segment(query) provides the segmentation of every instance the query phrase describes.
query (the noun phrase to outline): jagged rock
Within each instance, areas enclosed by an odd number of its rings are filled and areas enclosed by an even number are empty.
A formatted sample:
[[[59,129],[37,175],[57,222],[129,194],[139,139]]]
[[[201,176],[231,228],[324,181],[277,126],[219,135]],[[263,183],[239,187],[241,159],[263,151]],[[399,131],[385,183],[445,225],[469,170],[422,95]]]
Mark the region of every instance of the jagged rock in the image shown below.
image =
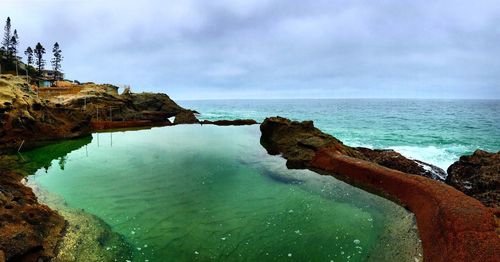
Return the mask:
[[[495,208],[500,208],[500,152],[495,153],[491,153],[481,150],[476,150],[472,155],[460,157],[459,161],[452,164],[448,169],[448,176],[445,182],[468,195],[477,199],[487,206]]]
[[[409,159],[392,150],[374,150],[366,148],[356,148],[347,146],[333,136],[326,134],[315,128],[312,121],[308,121],[298,122],[279,117],[273,117],[265,119],[260,128],[262,133],[261,139],[261,143],[269,154],[275,154],[282,153],[287,162],[287,167],[292,168],[307,168],[316,151],[322,148],[329,148],[341,154],[369,161],[410,174],[419,175],[438,179],[442,176],[444,179],[446,173],[441,169],[430,164],[419,161]]]
[[[315,128],[312,121],[298,122],[279,117],[271,117],[264,120],[260,127],[262,134],[260,142],[271,155],[283,154],[283,157],[287,160],[286,164],[288,168],[306,168],[314,155],[316,150],[327,147],[332,148],[343,154],[356,157],[363,157],[360,153],[342,144],[342,142],[330,135],[322,133],[319,129]]]
[[[417,160],[409,159],[403,156],[399,153],[393,150],[379,149],[372,149],[357,147],[356,149],[362,153],[366,158],[368,160],[376,163],[383,166],[401,171],[410,174],[415,174],[420,175],[442,181],[446,178],[446,172],[442,169],[433,165]]]
[[[194,124],[199,123],[199,121],[196,117],[193,111],[187,110],[183,110],[175,116],[174,123],[175,124]]]

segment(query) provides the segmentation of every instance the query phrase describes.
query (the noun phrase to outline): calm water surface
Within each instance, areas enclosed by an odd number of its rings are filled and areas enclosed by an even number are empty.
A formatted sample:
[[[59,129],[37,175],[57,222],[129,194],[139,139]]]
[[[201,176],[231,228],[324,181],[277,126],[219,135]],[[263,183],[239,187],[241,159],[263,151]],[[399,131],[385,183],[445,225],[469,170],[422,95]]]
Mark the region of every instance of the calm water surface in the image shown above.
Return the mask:
[[[26,159],[43,166],[29,179],[50,192],[64,198],[69,208],[82,209],[101,218],[133,248],[132,261],[364,261],[380,257],[381,246],[395,249],[411,237],[406,233],[416,229],[409,224],[397,229],[404,237],[387,233],[404,219],[412,221],[412,217],[397,205],[332,178],[304,170],[287,170],[283,159],[277,156],[269,156],[259,144],[260,133],[257,126],[229,127],[187,125],[147,130],[94,134],[91,140],[86,138],[79,147],[74,145],[79,141],[67,141],[37,149],[23,154]],[[62,156],[52,159],[60,151]],[[104,243],[103,248],[114,249]]]

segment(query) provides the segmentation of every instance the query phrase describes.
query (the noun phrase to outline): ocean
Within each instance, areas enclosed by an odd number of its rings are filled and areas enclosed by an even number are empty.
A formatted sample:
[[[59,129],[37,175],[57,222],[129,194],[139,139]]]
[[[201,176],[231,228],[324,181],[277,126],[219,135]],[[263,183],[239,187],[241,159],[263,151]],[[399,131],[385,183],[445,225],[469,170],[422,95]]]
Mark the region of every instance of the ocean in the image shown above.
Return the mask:
[[[387,148],[396,150],[407,157],[421,160],[440,167],[445,170],[462,155],[470,154],[477,149],[496,152],[500,150],[500,100],[436,100],[390,99],[313,99],[291,100],[263,100],[213,100],[179,101],[180,106],[200,111],[199,119],[211,120],[249,118],[261,121],[270,116],[281,116],[296,120],[313,120],[316,127],[336,137],[351,146],[361,146],[371,148]]]

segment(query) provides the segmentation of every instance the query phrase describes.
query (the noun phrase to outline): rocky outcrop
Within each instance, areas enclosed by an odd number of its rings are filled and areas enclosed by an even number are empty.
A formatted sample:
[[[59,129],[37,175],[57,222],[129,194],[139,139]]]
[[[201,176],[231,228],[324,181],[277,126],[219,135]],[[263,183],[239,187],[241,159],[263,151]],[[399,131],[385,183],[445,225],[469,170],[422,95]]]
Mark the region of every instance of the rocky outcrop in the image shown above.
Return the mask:
[[[235,120],[216,120],[214,121],[204,120],[199,123],[204,124],[208,124],[222,126],[234,126],[251,125],[258,124],[258,122],[252,119],[237,119]]]
[[[371,149],[359,147],[355,148],[364,155],[364,159],[373,162],[383,166],[401,171],[408,174],[414,174],[423,176],[443,181],[446,177],[446,172],[442,169],[438,167],[431,164],[426,163],[422,161],[411,159],[406,158],[399,153],[393,150],[389,149]]]
[[[463,156],[448,168],[448,176],[445,182],[468,195],[473,197],[481,201],[485,205],[496,209],[500,209],[500,152],[492,153],[480,150],[476,150],[471,156]]]
[[[81,147],[91,142],[92,136],[87,136],[77,139],[67,140],[61,143],[48,145],[47,153],[30,159],[30,154],[21,155],[0,155],[0,249],[8,261],[46,261],[58,254],[59,243],[66,231],[66,222],[59,214],[45,205],[39,203],[37,198],[32,189],[24,184],[23,178],[34,173],[41,168],[48,168],[54,159],[63,159],[68,153]]]
[[[17,261],[47,261],[55,255],[56,246],[63,233],[65,226],[65,220],[57,213],[44,205],[38,204],[37,199],[30,188],[25,186],[21,183],[22,175],[13,172],[2,171],[0,177],[0,249],[4,255],[6,260]]]
[[[199,121],[196,117],[194,112],[189,110],[183,110],[176,115],[174,120],[174,124],[195,124],[199,123]]]
[[[445,184],[429,178],[427,174],[422,169],[414,168],[421,163],[412,164],[394,151],[381,151],[348,147],[333,137],[323,133],[314,127],[311,121],[297,122],[277,117],[265,119],[261,126],[261,143],[270,154],[281,154],[287,161],[287,166],[294,168],[308,168],[321,174],[334,176],[346,182],[363,188],[369,191],[393,200],[406,207],[415,214],[424,251],[425,261],[499,261],[500,247],[500,239],[496,231],[496,223],[494,213],[478,201]],[[403,172],[404,170],[411,171],[414,175]]]
[[[430,164],[419,161],[409,159],[392,150],[374,150],[366,148],[357,148],[344,145],[341,141],[330,135],[326,134],[315,128],[312,121],[308,121],[298,122],[279,117],[272,117],[266,119],[261,125],[261,144],[265,147],[269,154],[277,154],[281,153],[287,161],[287,167],[292,168],[307,168],[310,162],[318,149],[324,148],[328,148],[341,154],[372,162],[410,174],[419,175],[432,178],[435,178],[440,176],[445,177],[445,171]]]
[[[174,116],[186,110],[178,105],[165,94],[157,93],[134,93],[126,92],[121,95],[110,92],[104,87],[97,85],[92,85],[91,87],[83,88],[79,93],[53,98],[54,99],[62,99],[61,103],[64,107],[78,109],[85,111],[92,115],[92,121],[148,121],[156,123],[169,121],[167,119]]]
[[[83,136],[90,133],[90,124],[91,116],[88,114],[79,110],[63,107],[59,104],[52,103],[38,98],[25,81],[20,78],[7,75],[1,75],[0,81],[0,153],[12,152],[18,149],[22,143],[24,149],[34,147],[55,140],[65,138],[73,138]]]

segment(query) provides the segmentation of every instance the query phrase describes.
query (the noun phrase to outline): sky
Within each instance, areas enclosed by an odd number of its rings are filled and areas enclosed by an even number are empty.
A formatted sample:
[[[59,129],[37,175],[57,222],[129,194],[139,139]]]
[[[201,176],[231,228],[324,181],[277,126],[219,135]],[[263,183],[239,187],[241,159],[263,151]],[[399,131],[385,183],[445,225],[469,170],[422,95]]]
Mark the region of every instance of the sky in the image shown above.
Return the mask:
[[[133,91],[165,92],[175,99],[249,99],[340,98],[473,98],[500,99],[500,3],[496,0],[455,1],[385,0],[314,0],[310,1],[296,0],[177,0],[0,0],[0,21],[2,28],[8,15],[12,20],[12,27],[19,31],[21,51],[40,42],[46,47],[49,62],[52,46],[57,41],[60,45],[64,55],[63,70],[68,79],[131,86]]]

